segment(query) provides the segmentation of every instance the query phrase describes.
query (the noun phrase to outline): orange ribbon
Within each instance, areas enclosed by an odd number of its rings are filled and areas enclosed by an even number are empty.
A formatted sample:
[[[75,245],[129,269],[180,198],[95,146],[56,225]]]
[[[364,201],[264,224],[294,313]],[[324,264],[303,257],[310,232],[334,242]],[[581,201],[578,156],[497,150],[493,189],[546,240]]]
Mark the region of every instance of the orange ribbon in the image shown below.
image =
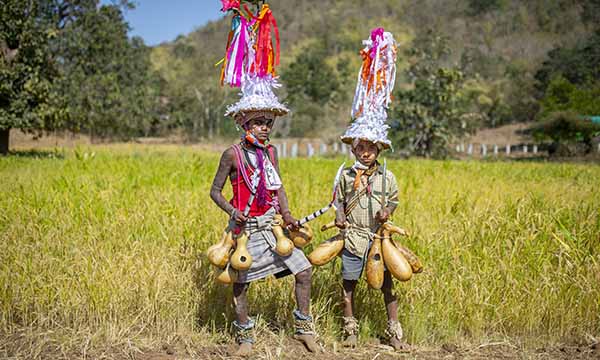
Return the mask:
[[[361,169],[355,169],[356,171],[356,175],[354,180],[353,187],[355,191],[359,188],[362,175],[365,173],[365,170]]]
[[[251,12],[245,3],[243,6],[249,17],[256,21],[252,30],[257,34],[257,41],[254,46],[256,52],[254,63],[251,64],[250,71],[256,73],[260,76],[268,74],[276,75],[274,66],[279,65],[280,59],[280,38],[277,23],[268,4],[263,4],[261,11],[255,17]],[[273,47],[271,33],[272,28],[275,35],[275,41],[276,45],[275,50]]]

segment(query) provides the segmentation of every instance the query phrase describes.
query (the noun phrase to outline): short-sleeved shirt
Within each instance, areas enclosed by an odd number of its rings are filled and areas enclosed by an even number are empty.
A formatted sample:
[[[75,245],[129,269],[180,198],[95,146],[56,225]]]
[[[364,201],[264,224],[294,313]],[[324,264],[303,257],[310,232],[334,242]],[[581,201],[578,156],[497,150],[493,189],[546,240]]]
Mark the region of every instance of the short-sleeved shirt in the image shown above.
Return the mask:
[[[358,189],[354,191],[354,182],[356,175],[356,171],[352,168],[347,168],[343,170],[339,185],[337,191],[337,201],[341,201],[346,209],[356,194],[367,188],[366,192],[358,198],[358,203],[346,216],[347,221],[351,224],[350,228],[345,230],[345,248],[353,254],[361,257],[365,256],[373,235],[377,230],[380,224],[375,218],[375,214],[383,207],[381,203],[383,179],[383,167],[381,165],[370,177],[363,175]],[[396,207],[398,204],[398,188],[396,179],[393,173],[388,170],[386,172],[386,206],[391,206]]]

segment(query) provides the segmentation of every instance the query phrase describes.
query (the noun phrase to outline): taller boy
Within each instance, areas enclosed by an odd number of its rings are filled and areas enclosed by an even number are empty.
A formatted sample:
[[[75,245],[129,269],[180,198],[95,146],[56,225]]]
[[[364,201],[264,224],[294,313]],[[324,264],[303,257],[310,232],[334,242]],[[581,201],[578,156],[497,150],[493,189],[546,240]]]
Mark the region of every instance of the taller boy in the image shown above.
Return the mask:
[[[296,338],[305,343],[309,351],[317,351],[312,320],[309,312],[311,283],[311,265],[301,250],[295,249],[289,256],[280,256],[275,252],[276,240],[273,233],[272,224],[275,214],[281,214],[286,225],[293,228],[296,222],[289,209],[286,194],[279,174],[278,157],[274,147],[268,144],[270,133],[276,117],[287,114],[289,110],[279,102],[272,89],[277,86],[274,68],[279,58],[279,36],[274,18],[268,5],[264,4],[257,14],[251,14],[246,6],[247,17],[241,14],[239,1],[222,0],[224,11],[233,11],[232,29],[228,41],[221,79],[232,86],[241,86],[242,98],[227,109],[226,116],[232,116],[244,132],[241,141],[226,150],[222,155],[217,173],[214,178],[210,194],[214,202],[231,217],[230,228],[242,228],[249,234],[248,251],[253,260],[250,269],[239,272],[233,287],[234,302],[237,318],[233,323],[239,348],[236,355],[246,356],[250,354],[254,340],[251,332],[255,322],[249,317],[246,293],[250,282],[272,275],[278,277],[295,274],[295,294],[298,309],[294,311]],[[221,191],[228,177],[233,187],[233,198],[228,203]],[[271,43],[271,28],[275,28],[276,48]],[[248,215],[243,213],[249,205]],[[251,194],[256,194],[253,202]]]

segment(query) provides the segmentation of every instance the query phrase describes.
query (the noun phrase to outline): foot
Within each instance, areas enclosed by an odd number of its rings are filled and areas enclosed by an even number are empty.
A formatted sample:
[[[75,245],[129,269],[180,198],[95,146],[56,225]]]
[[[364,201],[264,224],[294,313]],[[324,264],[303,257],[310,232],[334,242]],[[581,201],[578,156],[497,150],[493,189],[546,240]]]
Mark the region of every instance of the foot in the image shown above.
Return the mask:
[[[234,352],[233,356],[245,357],[247,357],[251,354],[252,350],[252,344],[250,343],[241,343],[239,346],[239,347],[235,353]]]
[[[353,348],[357,346],[358,341],[359,325],[358,320],[352,316],[343,317],[344,325],[343,331],[344,337],[342,344],[344,347],[349,347]]]
[[[315,353],[319,351],[319,347],[316,341],[316,339],[314,335],[310,334],[297,334],[293,337],[304,344],[308,351]]]
[[[406,352],[410,351],[410,346],[405,342],[395,337],[394,337],[390,339],[390,344],[394,349],[395,351],[402,352]]]
[[[356,335],[349,335],[343,340],[342,345],[345,347],[355,348],[357,346],[358,340]]]

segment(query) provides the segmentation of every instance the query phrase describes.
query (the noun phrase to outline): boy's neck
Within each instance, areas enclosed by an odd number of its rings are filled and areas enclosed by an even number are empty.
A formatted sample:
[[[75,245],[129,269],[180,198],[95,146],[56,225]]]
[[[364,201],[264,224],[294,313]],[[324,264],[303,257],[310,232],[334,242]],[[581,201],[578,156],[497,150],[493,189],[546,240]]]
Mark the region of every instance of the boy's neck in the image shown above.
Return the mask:
[[[366,165],[361,162],[357,159],[356,159],[355,163],[352,168],[364,170],[370,169],[379,165],[376,159],[371,165]]]

